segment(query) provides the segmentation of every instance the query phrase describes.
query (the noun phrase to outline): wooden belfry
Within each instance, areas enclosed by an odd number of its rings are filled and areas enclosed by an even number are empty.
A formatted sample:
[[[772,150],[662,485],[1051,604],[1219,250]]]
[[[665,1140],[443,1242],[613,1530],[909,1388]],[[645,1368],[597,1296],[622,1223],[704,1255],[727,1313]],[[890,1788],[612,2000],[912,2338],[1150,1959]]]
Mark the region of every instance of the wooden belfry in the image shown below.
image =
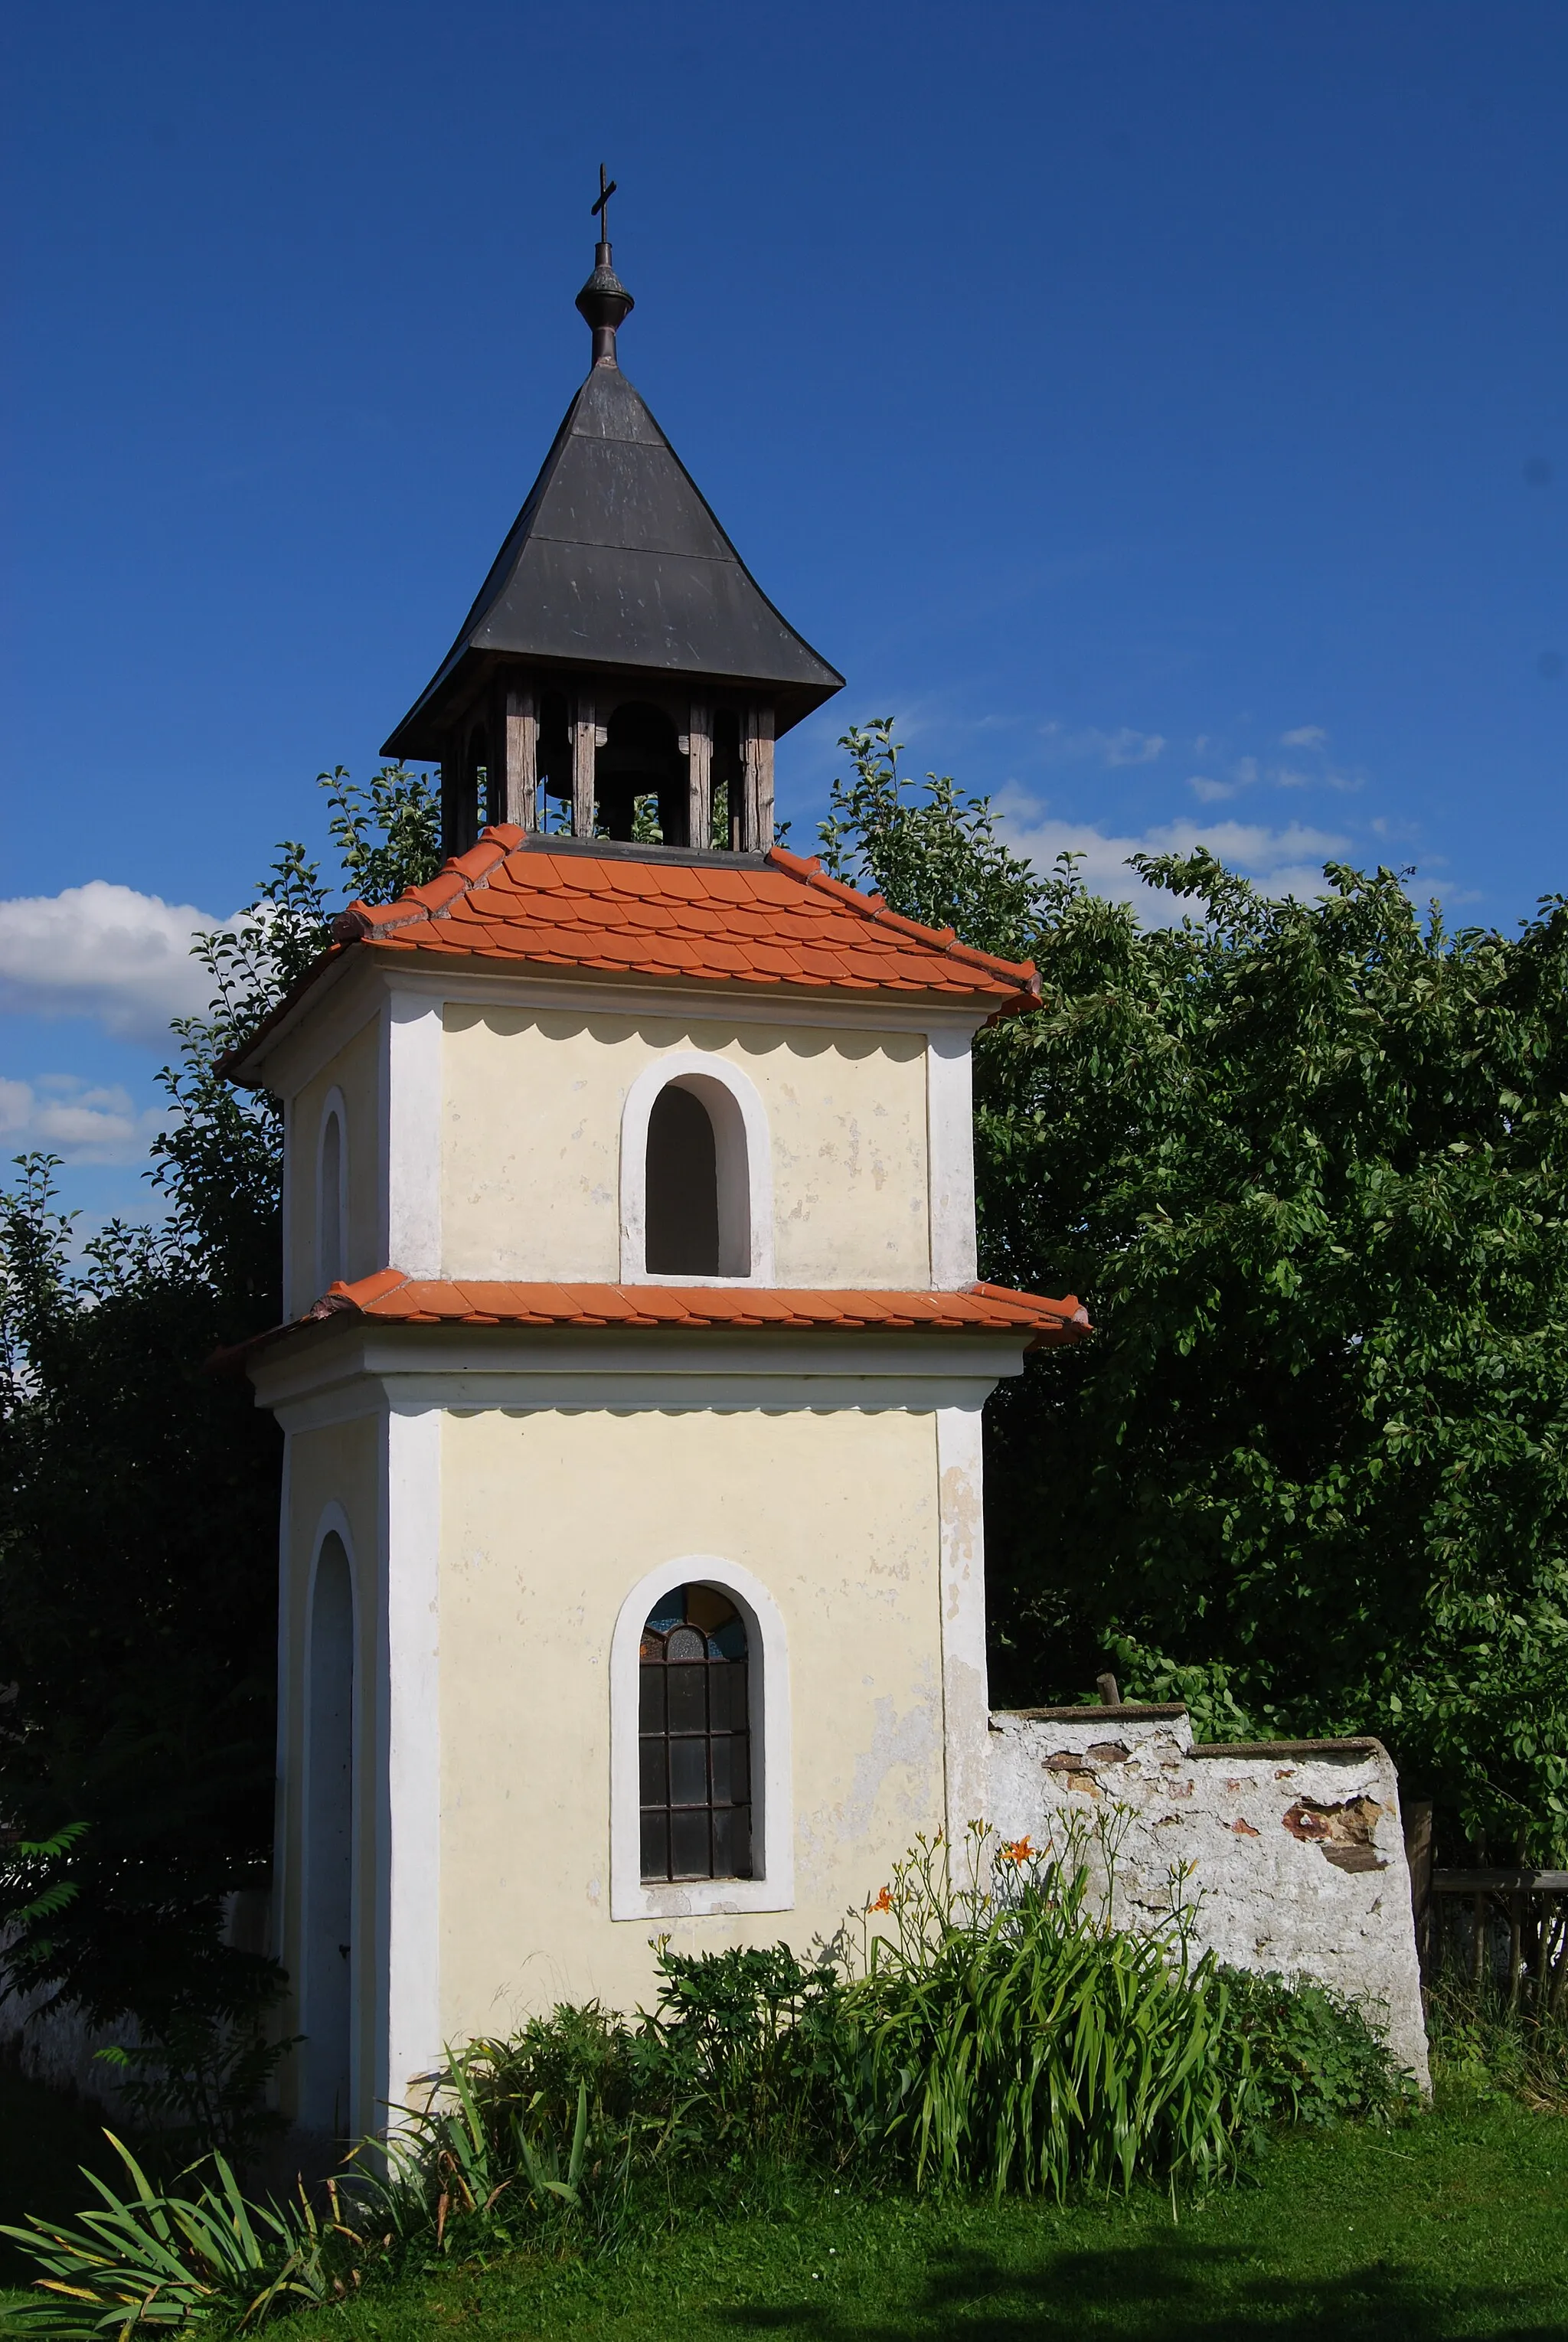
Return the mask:
[[[614,272],[605,230],[611,183],[601,166],[595,265],[575,303],[593,333],[593,365],[446,660],[382,752],[402,761],[440,762],[444,851],[465,851],[486,821],[628,840],[639,799],[654,798],[665,846],[764,854],[774,840],[774,741],[842,687],[843,678],[789,626],[759,589],[616,357],[616,333],[634,304]]]

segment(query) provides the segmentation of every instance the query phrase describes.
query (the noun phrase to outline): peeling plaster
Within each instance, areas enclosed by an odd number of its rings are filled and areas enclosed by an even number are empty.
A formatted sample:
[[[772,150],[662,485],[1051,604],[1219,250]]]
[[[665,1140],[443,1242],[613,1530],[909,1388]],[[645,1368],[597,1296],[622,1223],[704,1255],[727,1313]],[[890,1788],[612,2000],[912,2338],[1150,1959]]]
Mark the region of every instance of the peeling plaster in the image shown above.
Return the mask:
[[[1222,1771],[1223,1757],[1193,1750],[1189,1718],[1085,1707],[1080,1719],[998,1713],[990,1717],[988,1817],[1003,1837],[1049,1843],[1053,1821],[1097,1798],[1100,1812],[1123,1815],[1125,1833],[1117,1848],[1113,1909],[1124,1925],[1146,1924],[1168,1907],[1169,1880],[1176,1864],[1191,1866],[1189,1892],[1196,1895],[1195,1942],[1225,1962],[1254,1970],[1314,1977],[1357,2001],[1424,2089],[1429,2074],[1395,1767],[1377,1742],[1323,1744],[1287,1763],[1261,1762],[1254,1770]]]

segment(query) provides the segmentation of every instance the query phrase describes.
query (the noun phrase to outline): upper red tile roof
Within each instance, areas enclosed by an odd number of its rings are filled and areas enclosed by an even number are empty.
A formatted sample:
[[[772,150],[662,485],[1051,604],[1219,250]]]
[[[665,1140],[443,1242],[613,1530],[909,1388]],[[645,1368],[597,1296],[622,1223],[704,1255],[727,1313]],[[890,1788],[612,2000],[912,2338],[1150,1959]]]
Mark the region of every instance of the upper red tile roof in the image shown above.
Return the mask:
[[[817,863],[774,847],[762,866],[720,856],[644,860],[624,854],[551,851],[551,840],[503,825],[485,829],[477,846],[448,862],[437,877],[386,906],[354,904],[333,923],[335,940],[561,970],[579,968],[658,977],[803,989],[946,996],[984,1004],[993,1012],[1034,1006],[1040,988],[1033,963],[1013,964],[961,944],[950,929],[932,930],[892,913],[880,896],[864,895],[828,876]]]
[[[534,1283],[492,1280],[416,1280],[389,1267],[352,1284],[338,1282],[295,1324],[299,1327],[353,1315],[380,1323],[530,1326],[586,1326],[798,1330],[910,1330],[941,1332],[1024,1332],[1032,1337],[1031,1347],[1074,1342],[1090,1329],[1086,1312],[1072,1295],[1059,1301],[978,1282],[960,1290],[804,1289],[775,1287]]]

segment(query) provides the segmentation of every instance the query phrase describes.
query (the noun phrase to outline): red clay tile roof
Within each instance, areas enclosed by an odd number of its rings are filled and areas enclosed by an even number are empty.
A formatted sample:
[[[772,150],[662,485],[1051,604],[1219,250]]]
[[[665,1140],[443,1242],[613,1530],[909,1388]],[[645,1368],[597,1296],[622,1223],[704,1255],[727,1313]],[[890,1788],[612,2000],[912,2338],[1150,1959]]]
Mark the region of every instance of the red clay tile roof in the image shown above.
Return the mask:
[[[829,877],[818,864],[774,847],[762,866],[714,857],[667,860],[551,850],[549,839],[502,824],[484,830],[478,846],[449,862],[436,878],[386,906],[354,904],[333,923],[335,941],[540,966],[815,990],[939,995],[983,1003],[994,1013],[1034,1006],[1040,989],[1034,965],[1004,962],[889,911],[880,896],[864,895]]]
[[[352,1284],[335,1283],[297,1324],[303,1326],[354,1315],[380,1323],[527,1326],[581,1326],[834,1330],[914,1330],[941,1332],[1025,1332],[1033,1337],[1032,1347],[1074,1342],[1090,1329],[1086,1312],[1073,1296],[1057,1301],[980,1282],[957,1291],[721,1286],[414,1280],[389,1267]]]

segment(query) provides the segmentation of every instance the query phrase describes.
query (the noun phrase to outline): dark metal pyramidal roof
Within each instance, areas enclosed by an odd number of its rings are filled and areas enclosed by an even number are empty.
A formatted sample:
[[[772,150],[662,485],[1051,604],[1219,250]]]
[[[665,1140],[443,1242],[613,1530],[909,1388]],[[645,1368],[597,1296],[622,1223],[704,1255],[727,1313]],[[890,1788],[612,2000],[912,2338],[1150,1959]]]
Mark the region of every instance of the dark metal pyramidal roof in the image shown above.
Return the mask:
[[[599,245],[597,265],[577,303],[594,332],[595,363],[570,406],[535,482],[443,666],[382,752],[404,759],[438,759],[454,704],[467,697],[473,670],[515,659],[579,669],[607,667],[766,687],[781,734],[842,687],[844,680],[787,623],[756,584],[641,396],[615,362],[615,329],[632,305],[610,265],[610,246]]]

